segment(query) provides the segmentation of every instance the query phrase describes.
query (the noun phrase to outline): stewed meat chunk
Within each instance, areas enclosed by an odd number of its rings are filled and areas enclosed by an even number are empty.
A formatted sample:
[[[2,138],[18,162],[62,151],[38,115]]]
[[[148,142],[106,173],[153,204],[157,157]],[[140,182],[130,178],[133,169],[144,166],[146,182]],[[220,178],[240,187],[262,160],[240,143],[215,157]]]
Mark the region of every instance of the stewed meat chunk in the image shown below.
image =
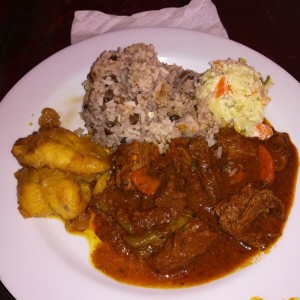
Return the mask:
[[[224,153],[226,153],[231,160],[254,159],[257,155],[257,147],[256,142],[255,144],[256,139],[250,139],[245,137],[241,135],[235,131],[229,128],[222,128],[217,136],[217,140],[221,147]]]
[[[292,155],[289,137],[288,134],[284,133],[277,133],[277,132],[267,141],[266,141],[268,148],[271,152],[274,160],[274,166],[276,171],[280,171],[284,169],[285,168],[290,157]]]
[[[200,178],[200,182],[201,182],[208,196],[214,203],[218,201],[221,195],[219,177],[219,171],[216,165],[215,160],[210,150],[206,141],[202,138],[198,138],[196,139],[192,139],[190,143],[189,148],[194,165]]]
[[[249,246],[263,249],[269,243],[281,234],[281,229],[274,225],[278,222],[273,222],[277,219],[283,219],[284,215],[284,206],[280,199],[277,198],[271,190],[266,189],[260,190],[253,188],[250,183],[241,190],[241,192],[230,197],[229,200],[224,200],[217,204],[215,209],[218,216],[221,227],[228,233],[236,239],[249,245]]]
[[[188,223],[185,227],[176,232],[172,239],[169,239],[162,251],[153,257],[152,257],[150,262],[154,269],[161,271],[166,271],[186,266],[198,255],[203,254],[212,242],[217,236],[217,234],[209,230],[206,225],[202,222],[198,220],[193,220]]]

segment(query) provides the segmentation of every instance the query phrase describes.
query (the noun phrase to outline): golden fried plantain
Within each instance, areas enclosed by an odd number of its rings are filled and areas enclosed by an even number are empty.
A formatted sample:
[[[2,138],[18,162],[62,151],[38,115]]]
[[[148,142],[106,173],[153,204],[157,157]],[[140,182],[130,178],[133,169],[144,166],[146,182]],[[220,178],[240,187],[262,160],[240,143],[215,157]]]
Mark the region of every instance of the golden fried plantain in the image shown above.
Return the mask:
[[[91,198],[91,191],[88,183],[79,178],[70,174],[55,169],[43,168],[23,168],[14,174],[18,180],[17,190],[18,194],[18,198],[19,210],[24,218],[35,217],[45,217],[53,215],[58,215],[66,220],[74,218],[84,211]]]

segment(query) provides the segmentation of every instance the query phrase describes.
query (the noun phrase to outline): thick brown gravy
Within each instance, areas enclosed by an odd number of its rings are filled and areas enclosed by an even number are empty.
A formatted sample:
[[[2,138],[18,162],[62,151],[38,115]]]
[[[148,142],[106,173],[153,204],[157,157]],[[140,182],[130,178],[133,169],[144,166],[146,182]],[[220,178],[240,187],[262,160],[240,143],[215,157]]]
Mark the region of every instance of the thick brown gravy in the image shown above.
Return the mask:
[[[89,209],[94,215],[93,225],[96,234],[102,241],[92,253],[92,260],[96,268],[118,281],[134,285],[150,287],[183,287],[201,284],[217,279],[252,263],[259,255],[268,252],[281,236],[292,205],[299,164],[298,152],[286,134],[275,133],[273,137],[266,141],[241,137],[231,130],[222,130],[217,138],[217,143],[211,148],[202,148],[203,141],[179,139],[173,142],[165,155],[159,156],[148,149],[149,161],[144,165],[150,178],[159,178],[159,186],[153,195],[147,195],[136,189],[119,188],[120,184],[128,179],[122,172],[129,172],[128,159],[132,153],[132,148],[124,146],[119,149],[114,158],[116,166],[106,190],[99,196],[95,196]],[[272,156],[274,177],[270,182],[261,176],[261,157],[257,153],[259,145],[263,145]],[[186,211],[191,215],[188,222],[175,230],[168,227],[168,222],[176,222],[181,213]],[[131,237],[143,239],[154,232],[154,236],[159,232],[161,238],[144,240],[142,245],[131,244]],[[178,253],[178,249],[182,249],[182,254]],[[236,219],[232,221],[236,212]],[[200,239],[195,243],[196,238]]]

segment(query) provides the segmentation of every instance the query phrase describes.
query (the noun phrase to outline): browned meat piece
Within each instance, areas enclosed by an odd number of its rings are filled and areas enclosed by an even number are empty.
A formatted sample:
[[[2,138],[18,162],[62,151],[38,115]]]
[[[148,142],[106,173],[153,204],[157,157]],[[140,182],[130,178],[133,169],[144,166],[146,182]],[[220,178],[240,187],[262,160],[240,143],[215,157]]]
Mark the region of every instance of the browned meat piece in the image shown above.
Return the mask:
[[[137,211],[133,213],[130,221],[135,233],[147,229],[168,223],[175,218],[183,211],[186,205],[186,194],[175,189],[176,182],[172,180],[172,176],[166,185],[165,189],[154,201],[155,208],[145,210]]]
[[[130,248],[123,239],[122,236],[124,234],[125,230],[123,227],[116,222],[115,221],[113,217],[101,211],[98,211],[98,212],[93,220],[93,222],[95,226],[95,233],[103,243],[108,242],[113,248],[123,254],[127,254],[131,252]]]
[[[165,247],[156,255],[149,260],[153,268],[159,271],[167,271],[187,266],[195,257],[205,252],[207,248],[217,236],[217,234],[212,232],[208,229],[204,223],[198,220],[193,220],[188,223],[185,227],[175,233],[174,237],[171,239],[169,239]]]
[[[222,147],[222,151],[227,154],[230,160],[236,160],[256,158],[257,156],[257,140],[253,138],[247,138],[241,135],[231,128],[222,128],[217,136],[217,141]]]
[[[160,207],[156,207],[154,208],[149,210],[137,211],[133,213],[132,218],[130,221],[133,228],[135,229],[133,233],[138,233],[147,229],[161,225],[169,223],[177,214],[177,212],[176,211],[165,208]]]
[[[131,213],[127,213],[123,210],[117,213],[116,217],[120,224],[127,228],[127,231],[132,234],[141,233],[142,231],[168,223],[175,218],[183,211],[186,205],[186,199],[185,201],[186,194],[181,191],[176,189],[176,182],[174,176],[171,176],[161,192],[153,201],[153,206],[145,209],[135,211]]]
[[[291,155],[291,143],[289,137],[287,133],[278,133],[276,132],[270,139],[266,141],[268,149],[271,151],[274,162],[275,171],[282,171],[286,166],[289,159]]]
[[[182,178],[183,183],[176,181],[177,188],[181,188],[186,193],[185,201],[187,202],[187,206],[194,211],[199,218],[206,222],[213,222],[215,225],[215,214],[213,208],[215,201],[219,196],[219,187],[216,182],[217,182],[216,176],[214,172],[218,173],[216,166],[211,161],[210,153],[207,153],[207,146],[206,142],[196,139],[190,144],[189,140],[185,139],[172,140],[168,153],[168,157],[171,157],[176,173],[177,178]],[[204,175],[205,165],[211,165],[211,170]],[[201,150],[198,148],[204,148]]]
[[[116,169],[116,183],[118,187],[124,190],[134,190],[135,188],[132,182],[131,178],[132,172],[143,168],[144,167],[148,167],[151,161],[156,159],[159,155],[158,147],[153,144],[137,142],[134,142],[130,144],[124,144],[119,146],[116,155],[116,159],[115,163]]]
[[[211,200],[215,203],[220,199],[221,192],[220,189],[220,185],[218,181],[219,171],[211,154],[206,141],[202,138],[192,139],[190,143],[189,148],[191,153],[192,163],[200,177],[200,180],[207,194]]]
[[[171,174],[168,179],[165,186],[162,188],[164,188],[161,193],[156,199],[155,197],[155,206],[169,209],[170,210],[182,211],[185,207],[186,203],[186,193],[179,189],[178,186],[178,182],[173,174]]]
[[[281,234],[280,230],[273,224],[278,224],[278,222],[271,222],[276,219],[283,219],[284,215],[284,206],[280,199],[274,196],[273,192],[267,189],[259,190],[255,189],[249,184],[243,188],[239,194],[235,194],[227,200],[222,201],[216,205],[215,209],[218,216],[221,227],[233,237],[253,247],[259,248],[263,249],[272,241]]]
[[[186,194],[196,194],[202,199],[201,204],[209,205],[219,197],[220,193],[220,189],[217,182],[218,170],[208,149],[207,143],[201,138],[190,141],[186,139],[181,139],[173,140],[167,154],[173,161],[173,166],[178,174],[177,177],[181,177],[184,181],[181,188],[186,190]],[[187,185],[190,188],[186,189]]]
[[[139,252],[139,255],[145,256],[145,250],[148,254],[156,253],[164,244],[164,242],[167,238],[172,236],[176,232],[185,226],[192,218],[191,211],[186,210],[181,213],[175,218],[163,226],[159,226],[155,228],[151,228],[147,230],[137,234],[125,234],[123,237],[126,242]]]
[[[186,195],[187,207],[191,209],[197,216],[199,218],[208,224],[211,224],[214,228],[218,228],[218,221],[214,211],[214,205],[212,201],[208,196],[204,188],[199,180],[199,178],[196,172],[192,172],[188,173],[189,176],[185,175],[187,187],[186,191]]]
[[[188,168],[189,168],[191,164],[191,159],[189,151],[187,150],[188,144],[188,140],[183,138],[173,139],[169,147],[167,154],[167,158],[170,158],[173,163],[172,165],[176,170],[179,175],[183,169]],[[166,159],[166,163],[168,162]]]

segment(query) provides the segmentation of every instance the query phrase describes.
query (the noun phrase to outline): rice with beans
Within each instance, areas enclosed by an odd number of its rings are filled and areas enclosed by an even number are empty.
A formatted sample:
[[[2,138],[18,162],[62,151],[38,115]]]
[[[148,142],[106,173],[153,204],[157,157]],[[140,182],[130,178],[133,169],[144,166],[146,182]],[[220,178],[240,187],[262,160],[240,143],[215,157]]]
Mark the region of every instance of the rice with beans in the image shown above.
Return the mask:
[[[107,51],[103,52],[92,66],[88,79],[83,83],[86,93],[83,105],[82,117],[89,132],[91,132],[95,140],[108,147],[115,149],[120,143],[129,143],[133,140],[157,143],[161,154],[166,150],[171,139],[179,137],[204,136],[210,146],[214,143],[214,135],[219,129],[219,123],[210,112],[207,101],[199,99],[196,92],[200,85],[201,74],[183,68],[174,64],[170,65],[159,61],[153,45],[141,44],[133,44],[127,48]]]

